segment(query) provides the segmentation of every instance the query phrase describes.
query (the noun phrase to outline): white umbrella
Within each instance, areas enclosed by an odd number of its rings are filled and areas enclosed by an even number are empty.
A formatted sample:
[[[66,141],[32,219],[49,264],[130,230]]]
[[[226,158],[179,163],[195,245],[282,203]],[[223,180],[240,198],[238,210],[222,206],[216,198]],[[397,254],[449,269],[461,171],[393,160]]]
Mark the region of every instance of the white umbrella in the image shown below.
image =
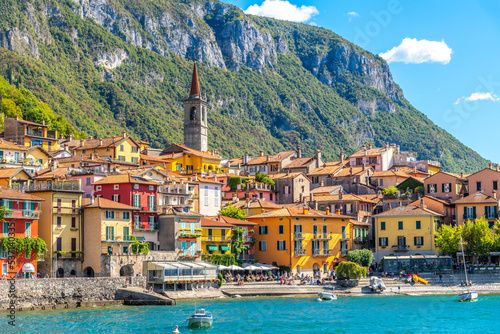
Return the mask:
[[[218,268],[218,270],[228,270],[231,268],[223,265],[219,265]]]
[[[245,269],[236,265],[232,265],[226,268],[230,269],[228,270],[240,271],[245,270]]]
[[[260,270],[261,271],[263,270],[262,267],[251,265],[248,266],[243,269],[251,271],[256,271]]]

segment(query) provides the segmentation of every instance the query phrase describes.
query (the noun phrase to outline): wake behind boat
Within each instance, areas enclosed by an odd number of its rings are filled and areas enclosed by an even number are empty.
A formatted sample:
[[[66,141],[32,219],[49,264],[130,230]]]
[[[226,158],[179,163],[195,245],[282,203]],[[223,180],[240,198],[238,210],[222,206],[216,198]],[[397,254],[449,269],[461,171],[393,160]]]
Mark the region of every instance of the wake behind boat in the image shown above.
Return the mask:
[[[211,327],[213,323],[213,318],[211,314],[203,309],[197,309],[194,314],[188,317],[187,321],[188,323],[188,327],[195,328]]]

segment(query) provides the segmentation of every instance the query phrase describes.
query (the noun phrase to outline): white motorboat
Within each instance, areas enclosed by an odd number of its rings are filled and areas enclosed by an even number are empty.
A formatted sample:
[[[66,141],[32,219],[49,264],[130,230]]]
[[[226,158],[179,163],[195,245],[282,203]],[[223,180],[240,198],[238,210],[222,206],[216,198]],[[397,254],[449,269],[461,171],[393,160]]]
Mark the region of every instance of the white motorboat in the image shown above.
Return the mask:
[[[187,321],[188,323],[188,327],[196,328],[211,327],[213,323],[213,318],[211,314],[203,309],[197,309],[192,315],[188,317]]]
[[[318,299],[321,300],[335,300],[338,298],[332,293],[323,291],[318,293]]]
[[[465,283],[467,287],[467,290],[459,294],[459,301],[474,301],[478,299],[478,293],[474,291],[470,291],[468,285],[467,269],[466,267],[465,260],[465,256],[463,248],[463,244],[461,234],[460,236],[460,242],[462,254],[463,261],[463,265],[465,276]]]
[[[386,288],[386,287],[382,280],[378,277],[373,276],[370,278],[370,282],[371,290],[376,292],[380,291],[381,292],[387,289]]]

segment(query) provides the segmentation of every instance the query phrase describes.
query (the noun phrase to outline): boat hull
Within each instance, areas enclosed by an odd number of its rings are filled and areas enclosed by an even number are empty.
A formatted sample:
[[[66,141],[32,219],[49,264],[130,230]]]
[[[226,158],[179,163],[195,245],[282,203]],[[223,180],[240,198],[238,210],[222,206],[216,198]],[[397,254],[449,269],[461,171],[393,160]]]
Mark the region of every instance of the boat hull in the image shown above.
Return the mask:
[[[470,301],[477,300],[478,298],[478,293],[474,291],[469,291],[471,292],[464,292],[460,294],[459,295],[459,300],[464,301]]]
[[[188,318],[187,323],[188,321],[188,327],[195,328],[211,327],[213,323],[213,318],[209,317],[191,317],[193,318]]]
[[[337,298],[334,294],[326,292],[321,292],[319,293],[318,294],[318,298],[320,298],[322,300],[336,300]]]

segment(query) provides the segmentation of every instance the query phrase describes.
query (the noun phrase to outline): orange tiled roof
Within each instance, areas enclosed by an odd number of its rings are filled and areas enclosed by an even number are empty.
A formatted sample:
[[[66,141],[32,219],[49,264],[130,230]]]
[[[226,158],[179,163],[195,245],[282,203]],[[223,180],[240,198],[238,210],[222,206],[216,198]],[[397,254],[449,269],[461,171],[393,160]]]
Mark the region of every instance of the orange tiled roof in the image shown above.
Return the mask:
[[[301,175],[302,175],[308,180],[311,182],[311,181],[304,173],[300,172],[291,172],[289,173],[283,173],[271,174],[268,176],[272,179],[293,179]]]
[[[0,199],[10,199],[17,200],[38,201],[44,201],[44,199],[32,195],[27,193],[18,191],[13,189],[2,186],[0,186]]]
[[[262,199],[257,199],[254,201],[249,201],[248,203],[244,200],[234,204],[235,207],[240,208],[251,208],[278,209],[282,208],[282,206]]]
[[[307,215],[302,208],[284,208],[279,210],[266,212],[248,217],[248,219],[255,218],[281,217],[314,217],[319,218],[339,218],[350,219],[350,217],[331,213],[328,216],[325,212],[316,210],[309,209]]]
[[[344,161],[343,163],[340,161],[334,161],[332,162],[326,162],[323,166],[316,169],[308,174],[310,176],[327,175],[331,175],[333,174],[342,167],[348,164],[348,161]]]
[[[110,200],[99,197],[94,198],[94,204],[91,204],[91,199],[89,198],[82,198],[82,204],[81,206],[85,208],[98,208],[109,209],[130,210],[138,210],[138,208],[127,205]]]
[[[484,203],[498,203],[498,200],[493,197],[481,192],[477,192],[475,193],[470,195],[459,199],[453,202],[453,204],[465,204]]]
[[[283,160],[296,152],[294,151],[284,151],[278,153],[274,155],[269,155],[259,156],[251,160],[246,164],[248,165],[258,165],[271,162],[278,162]]]
[[[0,138],[0,148],[4,149],[13,150],[24,151],[28,150],[28,148],[21,146],[19,146],[12,142],[4,140],[5,139]]]
[[[74,139],[70,141],[69,140],[64,142],[60,143],[61,145],[65,145],[72,149],[92,149],[112,147],[116,147],[119,145],[125,140],[130,138],[137,146],[140,146],[129,136],[124,137],[122,136],[116,136],[112,137],[102,138],[93,139],[95,138],[85,139]],[[82,144],[83,141],[83,146]]]
[[[66,167],[60,167],[53,170],[47,169],[39,171],[34,174],[36,174],[35,178],[38,179],[51,179],[62,178],[66,177],[66,176],[68,172],[68,168]]]
[[[350,156],[348,157],[351,158],[355,158],[369,156],[379,156],[386,152],[391,148],[388,149],[384,147],[382,148],[375,148],[363,150],[361,150],[357,152]],[[366,151],[366,155],[365,153]]]
[[[30,176],[29,172],[25,171],[23,167],[18,167],[20,168],[0,168],[0,179],[11,178],[13,177],[23,170]]]
[[[227,222],[211,219],[207,219],[209,218],[202,217],[200,221],[202,227],[210,227],[229,228],[233,228],[234,226],[234,225],[226,223]]]
[[[285,168],[298,168],[305,167],[309,165],[314,161],[315,157],[301,157],[303,158],[298,158],[293,160],[291,163],[284,167]]]
[[[335,173],[334,173],[333,177],[340,177],[353,176],[357,175],[362,174],[369,169],[373,169],[370,167],[365,167],[365,170],[363,170],[363,166],[355,166],[353,167],[346,167],[339,170]]]
[[[424,207],[424,208],[417,205],[408,205],[406,206],[402,206],[374,215],[374,217],[393,216],[442,216],[442,214],[435,212]]]
[[[337,194],[333,195],[322,195],[314,196],[314,200],[319,202],[340,201],[358,201],[372,203],[374,204],[379,202],[377,201],[376,201],[361,197],[357,195],[353,194],[342,194],[342,199],[340,199],[340,194]]]
[[[183,145],[177,144],[172,144],[160,153],[160,156],[166,156],[174,158],[178,157],[178,156],[182,156],[182,154],[189,154],[201,157],[204,157],[213,159],[222,160],[222,159],[218,153],[217,152],[214,156],[211,151],[200,151],[189,148]],[[165,150],[167,150],[172,150],[169,152]],[[176,154],[180,154],[176,156],[175,157]],[[177,147],[177,150],[174,149]]]
[[[334,190],[343,186],[337,185],[333,186],[324,186],[318,187],[310,191],[311,194],[324,193],[329,193]]]
[[[148,181],[138,177],[133,177],[131,174],[127,173],[121,173],[123,174],[109,175],[95,182],[94,181],[94,185],[107,184],[132,183],[156,185],[157,185],[157,183],[150,181]]]
[[[220,218],[226,222],[226,223],[238,226],[245,225],[257,225],[259,224],[255,223],[238,219],[230,217],[220,216]]]

